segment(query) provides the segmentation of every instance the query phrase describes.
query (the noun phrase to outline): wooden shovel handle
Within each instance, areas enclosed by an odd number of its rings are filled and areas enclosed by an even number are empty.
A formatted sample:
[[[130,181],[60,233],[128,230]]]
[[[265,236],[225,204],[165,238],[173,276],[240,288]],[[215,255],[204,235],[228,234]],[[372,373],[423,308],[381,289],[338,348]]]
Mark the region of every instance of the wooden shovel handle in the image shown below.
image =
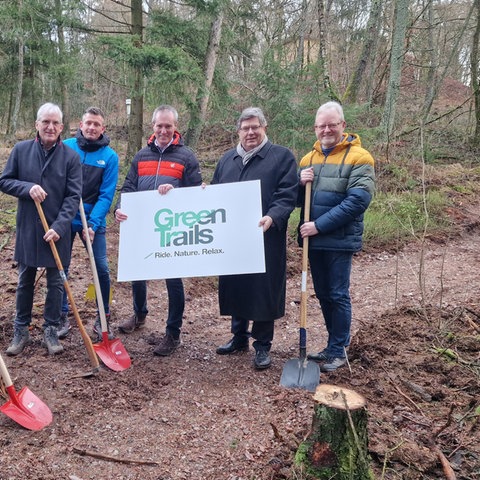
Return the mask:
[[[307,289],[306,289],[308,269],[308,258],[309,236],[303,238],[302,257],[302,277],[301,292],[300,315],[300,329],[306,329],[307,307]],[[304,223],[310,221],[310,208],[311,200],[312,182],[307,182],[305,188],[304,219]]]
[[[108,331],[108,329],[104,306],[103,298],[100,286],[100,283],[97,270],[92,246],[90,238],[88,231],[88,226],[85,212],[82,199],[80,201],[79,209],[80,213],[85,236],[85,241],[90,262],[93,277],[94,281],[94,285],[96,294],[96,299],[98,307],[101,324],[102,332]]]
[[[99,369],[99,362],[91,341],[80,318],[65,272],[54,241],[50,239],[49,243],[66,292],[77,324],[79,328],[82,338],[85,344],[90,361],[95,372]],[[46,233],[50,229],[42,208],[40,202],[34,201],[43,226]]]
[[[8,388],[13,385],[11,378],[8,372],[7,368],[1,355],[0,356],[0,368],[1,376],[3,379],[6,388]]]

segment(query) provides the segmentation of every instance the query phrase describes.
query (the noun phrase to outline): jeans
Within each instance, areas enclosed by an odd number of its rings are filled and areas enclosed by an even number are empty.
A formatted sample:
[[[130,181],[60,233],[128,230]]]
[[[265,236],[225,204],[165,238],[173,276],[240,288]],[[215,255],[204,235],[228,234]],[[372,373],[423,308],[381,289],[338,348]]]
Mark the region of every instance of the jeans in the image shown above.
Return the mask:
[[[105,313],[109,314],[110,288],[111,283],[110,279],[108,261],[107,257],[106,230],[104,227],[99,227],[95,234],[92,244],[92,249],[96,267]],[[68,312],[68,300],[66,290],[63,294],[62,312]],[[81,234],[84,232],[72,232],[72,247],[77,234],[79,235],[84,245],[86,245]],[[65,273],[68,276],[69,267],[68,265],[63,268]]]
[[[16,294],[16,317],[13,324],[18,327],[28,327],[31,323],[35,281],[37,272],[37,267],[32,267],[18,263],[19,279]],[[47,290],[44,308],[44,321],[43,328],[50,326],[58,327],[60,320],[63,288],[63,282],[61,277],[57,268],[46,268]]]
[[[183,283],[182,279],[166,279],[166,284],[168,296],[168,315],[166,323],[166,333],[176,339],[179,338],[182,325],[185,302]],[[132,281],[133,307],[135,314],[147,315],[148,311],[147,304],[147,281]]]
[[[353,252],[343,252],[316,250],[309,250],[310,268],[315,292],[320,304],[328,334],[328,340],[325,352],[333,357],[345,357],[344,349],[350,345],[350,331],[352,315],[351,302],[349,291]]]
[[[252,321],[252,330],[251,334],[248,330],[249,324],[249,320],[236,316],[232,316],[231,323],[231,332],[235,338],[235,342],[240,345],[248,343],[248,338],[251,336],[256,340],[253,343],[255,350],[264,351],[270,351],[274,334],[274,320],[268,321]]]

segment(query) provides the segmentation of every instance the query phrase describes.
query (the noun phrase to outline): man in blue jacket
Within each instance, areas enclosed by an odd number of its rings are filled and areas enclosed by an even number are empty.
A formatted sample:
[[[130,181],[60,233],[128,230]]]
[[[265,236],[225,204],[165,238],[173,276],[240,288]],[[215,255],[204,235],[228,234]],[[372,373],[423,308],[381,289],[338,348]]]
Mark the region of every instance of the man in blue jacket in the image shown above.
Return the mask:
[[[322,351],[308,355],[308,358],[319,363],[321,372],[331,372],[347,363],[346,350],[350,342],[350,331],[352,314],[349,290],[353,254],[361,249],[362,243],[364,213],[368,207],[373,196],[375,183],[374,160],[370,153],[362,147],[360,138],[357,134],[345,132],[346,123],[341,105],[334,101],[323,104],[317,111],[314,128],[317,139],[311,151],[300,160],[300,201],[305,193],[305,185],[312,181],[311,220],[300,224],[299,231],[301,239],[309,236],[309,263],[315,292],[320,304],[328,335],[327,345]]]
[[[113,338],[110,328],[110,313],[109,309],[110,289],[110,279],[106,243],[106,217],[113,202],[118,176],[118,154],[109,146],[110,140],[105,131],[105,116],[99,108],[91,107],[85,111],[75,136],[64,141],[64,144],[69,146],[79,154],[83,175],[83,181],[82,198],[88,225],[88,231],[91,243],[99,281],[108,327],[109,339]],[[68,318],[68,302],[66,293],[64,291],[61,324],[58,333],[60,339],[66,337],[70,329],[70,324]],[[72,232],[71,245],[72,245],[77,233],[85,244],[83,228],[80,214],[78,211],[71,225]],[[100,318],[98,314],[93,327],[93,333],[97,341],[102,341]],[[65,272],[68,273],[68,264],[65,268]]]
[[[4,170],[0,177],[0,191],[18,198],[18,204],[16,220],[16,237],[14,258],[18,265],[18,284],[16,292],[16,315],[14,321],[14,338],[6,351],[7,355],[19,355],[31,342],[29,327],[31,323],[36,278],[38,267],[45,267],[47,283],[47,291],[44,307],[43,342],[51,355],[61,353],[64,348],[58,340],[58,327],[60,322],[63,284],[50,245],[51,240],[55,243],[62,264],[69,263],[71,253],[70,234],[70,224],[77,210],[81,196],[82,174],[78,154],[64,145],[59,136],[63,129],[62,112],[56,104],[46,103],[39,108],[35,125],[37,132],[36,139],[18,142],[11,152]],[[45,233],[35,202],[40,202],[50,229]]]

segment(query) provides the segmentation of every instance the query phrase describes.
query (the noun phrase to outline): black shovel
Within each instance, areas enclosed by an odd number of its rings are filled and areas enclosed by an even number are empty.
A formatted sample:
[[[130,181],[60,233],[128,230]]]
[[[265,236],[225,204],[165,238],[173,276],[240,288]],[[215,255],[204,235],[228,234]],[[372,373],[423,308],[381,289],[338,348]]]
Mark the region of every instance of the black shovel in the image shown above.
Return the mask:
[[[280,381],[280,385],[289,388],[299,388],[314,392],[320,381],[320,370],[318,364],[313,361],[307,360],[306,355],[307,332],[306,329],[307,305],[307,292],[306,288],[308,268],[308,237],[303,238],[302,259],[302,275],[301,292],[300,315],[299,342],[299,359],[289,359],[284,367]],[[304,214],[304,222],[308,222],[310,216],[311,182],[306,183]]]

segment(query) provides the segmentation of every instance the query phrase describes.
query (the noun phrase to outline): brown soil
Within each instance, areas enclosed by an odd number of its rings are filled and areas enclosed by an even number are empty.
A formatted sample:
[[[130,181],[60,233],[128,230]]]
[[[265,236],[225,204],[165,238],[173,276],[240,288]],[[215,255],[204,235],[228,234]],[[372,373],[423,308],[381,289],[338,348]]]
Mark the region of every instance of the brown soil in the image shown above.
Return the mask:
[[[185,279],[187,299],[181,347],[169,358],[154,357],[148,340],[164,331],[166,292],[163,280],[149,283],[149,315],[146,328],[130,335],[117,334],[133,360],[130,368],[118,373],[103,367],[98,374],[88,377],[78,376],[92,371],[79,330],[75,326],[64,344],[66,353],[52,358],[41,345],[41,322],[45,285],[43,276],[37,283],[32,333],[35,342],[18,357],[4,357],[16,389],[27,386],[53,411],[53,423],[37,433],[24,429],[4,415],[0,415],[0,480],[110,479],[167,480],[271,480],[308,478],[293,464],[297,445],[308,435],[312,420],[313,406],[312,392],[281,387],[279,381],[285,362],[298,356],[298,331],[300,288],[300,251],[290,242],[286,315],[277,325],[272,355],[273,366],[259,373],[252,368],[252,351],[224,357],[215,354],[215,347],[229,338],[229,321],[218,314],[215,278]],[[355,257],[351,289],[354,313],[353,338],[349,354],[349,366],[321,377],[322,382],[345,386],[364,395],[368,400],[370,456],[377,479],[446,479],[434,447],[439,446],[459,479],[480,479],[480,365],[479,342],[480,336],[479,263],[480,231],[477,227],[480,208],[471,205],[470,211],[463,210],[458,236],[446,243],[433,239],[410,245],[397,254],[386,251],[364,252]],[[13,259],[13,241],[4,230],[2,236],[0,293],[0,349],[3,353],[11,339],[17,276]],[[74,249],[70,283],[82,321],[90,333],[95,316],[95,304],[85,296],[92,281],[87,254],[78,242]],[[321,315],[309,281],[308,319],[309,351],[322,349],[326,338]],[[114,283],[112,314],[114,325],[131,314],[130,284]],[[109,231],[111,269],[115,278],[118,229],[114,224]]]

